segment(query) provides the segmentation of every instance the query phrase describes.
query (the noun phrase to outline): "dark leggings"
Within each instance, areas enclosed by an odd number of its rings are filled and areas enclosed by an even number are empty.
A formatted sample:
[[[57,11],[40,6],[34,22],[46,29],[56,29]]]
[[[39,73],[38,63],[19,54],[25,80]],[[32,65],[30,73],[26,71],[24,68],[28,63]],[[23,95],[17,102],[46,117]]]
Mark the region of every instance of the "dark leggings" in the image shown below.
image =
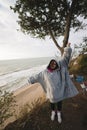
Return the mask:
[[[57,106],[57,110],[60,111],[62,110],[62,101],[60,101],[56,103],[50,103],[51,107],[52,108],[50,109],[54,111],[56,108]]]

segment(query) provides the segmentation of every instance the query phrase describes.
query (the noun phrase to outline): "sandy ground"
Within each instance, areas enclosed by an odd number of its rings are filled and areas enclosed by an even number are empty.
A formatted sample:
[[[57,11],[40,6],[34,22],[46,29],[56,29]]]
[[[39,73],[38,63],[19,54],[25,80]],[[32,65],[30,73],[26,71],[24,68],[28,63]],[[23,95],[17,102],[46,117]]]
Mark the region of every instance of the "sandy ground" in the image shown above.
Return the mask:
[[[15,99],[17,106],[15,106],[15,113],[18,114],[20,110],[20,108],[24,106],[26,104],[30,104],[39,98],[43,97],[44,95],[43,89],[42,88],[39,83],[35,83],[37,84],[31,84],[33,85],[26,86],[15,91],[14,93]],[[14,115],[13,117],[11,117],[7,120],[6,121],[4,124],[4,126],[5,126],[10,123],[14,121],[15,119]]]
[[[42,88],[39,83],[35,83],[37,84],[30,85],[19,89],[15,92],[14,93],[15,98],[16,102],[19,107],[22,106],[27,103],[30,103],[35,100],[38,99],[38,98],[43,96],[43,92],[44,93]]]

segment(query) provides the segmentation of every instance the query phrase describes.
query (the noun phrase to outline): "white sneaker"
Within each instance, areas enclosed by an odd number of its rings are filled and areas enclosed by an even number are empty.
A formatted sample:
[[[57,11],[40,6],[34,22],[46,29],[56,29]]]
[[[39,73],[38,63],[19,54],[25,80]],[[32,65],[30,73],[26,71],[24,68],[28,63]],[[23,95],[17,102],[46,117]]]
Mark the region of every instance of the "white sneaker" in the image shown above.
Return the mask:
[[[55,117],[55,111],[52,111],[51,114],[51,120],[54,121]]]
[[[58,122],[61,123],[62,122],[61,113],[62,112],[57,112]]]

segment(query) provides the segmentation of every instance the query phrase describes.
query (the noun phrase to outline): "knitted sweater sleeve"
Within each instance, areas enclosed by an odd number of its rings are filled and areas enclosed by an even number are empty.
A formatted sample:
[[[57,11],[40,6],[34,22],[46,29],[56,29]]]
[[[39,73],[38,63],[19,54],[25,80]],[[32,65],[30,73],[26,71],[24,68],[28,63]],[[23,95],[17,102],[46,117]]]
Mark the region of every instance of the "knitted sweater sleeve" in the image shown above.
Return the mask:
[[[60,61],[62,64],[63,65],[67,67],[68,67],[69,62],[71,57],[72,50],[71,47],[66,47],[65,46],[63,55]]]

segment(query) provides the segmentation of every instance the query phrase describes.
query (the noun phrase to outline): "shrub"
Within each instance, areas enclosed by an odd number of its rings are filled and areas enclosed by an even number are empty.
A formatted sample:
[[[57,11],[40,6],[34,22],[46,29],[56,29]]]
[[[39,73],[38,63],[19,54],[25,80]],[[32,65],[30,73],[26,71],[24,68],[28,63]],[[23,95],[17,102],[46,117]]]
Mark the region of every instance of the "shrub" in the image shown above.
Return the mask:
[[[76,73],[77,75],[77,73],[81,74],[85,73],[83,74],[87,74],[87,54],[83,54],[79,55],[76,59],[72,60],[69,67],[70,69],[69,68],[70,73]],[[76,63],[76,64],[75,65],[75,63]]]
[[[14,107],[16,104],[16,103],[14,99],[13,93],[11,93],[4,91],[3,93],[0,89],[0,125],[3,125],[4,121],[11,116],[12,116],[15,110]],[[12,108],[12,109],[11,110],[11,108]]]

